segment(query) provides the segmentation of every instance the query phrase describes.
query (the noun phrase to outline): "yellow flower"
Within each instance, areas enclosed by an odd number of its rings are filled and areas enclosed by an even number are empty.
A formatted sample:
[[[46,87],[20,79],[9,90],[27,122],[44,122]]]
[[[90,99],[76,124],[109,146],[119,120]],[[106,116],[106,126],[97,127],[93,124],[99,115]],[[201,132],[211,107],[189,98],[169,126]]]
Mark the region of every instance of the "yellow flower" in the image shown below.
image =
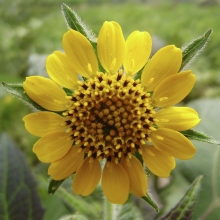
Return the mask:
[[[152,44],[150,35],[146,32],[133,31],[125,42],[120,25],[115,22],[105,22],[100,31],[97,42],[97,55],[89,41],[77,31],[71,30],[64,34],[62,43],[65,53],[56,51],[47,58],[46,66],[50,79],[38,76],[27,77],[23,85],[25,91],[30,98],[47,110],[30,114],[24,117],[26,129],[32,134],[40,137],[33,148],[40,161],[51,164],[47,173],[55,180],[62,180],[74,173],[73,189],[74,193],[86,196],[92,193],[101,179],[102,188],[109,201],[120,204],[125,203],[130,192],[139,197],[146,195],[147,189],[147,178],[141,163],[135,156],[136,152],[141,155],[146,166],[151,172],[161,177],[167,177],[175,166],[174,157],[185,160],[191,158],[195,154],[196,150],[192,143],[178,131],[188,130],[198,124],[200,120],[196,111],[187,107],[172,107],[183,99],[191,90],[195,82],[195,77],[190,70],[178,73],[182,60],[182,51],[171,44],[161,49],[148,61],[151,51]],[[134,75],[143,68],[141,80],[134,80]],[[103,68],[105,69],[105,73],[99,72],[97,56]],[[68,97],[62,88],[67,88],[73,91]],[[100,164],[102,160],[104,164],[103,170]]]

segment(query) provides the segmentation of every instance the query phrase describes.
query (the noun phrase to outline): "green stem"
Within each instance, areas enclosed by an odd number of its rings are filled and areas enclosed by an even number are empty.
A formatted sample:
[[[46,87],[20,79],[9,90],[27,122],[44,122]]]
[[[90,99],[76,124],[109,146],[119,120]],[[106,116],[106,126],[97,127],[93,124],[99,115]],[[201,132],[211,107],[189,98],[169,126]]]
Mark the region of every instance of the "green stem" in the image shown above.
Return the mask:
[[[120,208],[119,206],[108,201],[108,200],[104,195],[104,200],[103,204],[104,214],[103,219],[106,220],[112,220],[116,219],[117,214]]]
[[[104,218],[102,219],[107,220],[113,220],[113,204],[107,200],[107,199],[104,195],[104,201],[103,205],[104,207],[103,206],[104,210],[104,217],[103,215]]]

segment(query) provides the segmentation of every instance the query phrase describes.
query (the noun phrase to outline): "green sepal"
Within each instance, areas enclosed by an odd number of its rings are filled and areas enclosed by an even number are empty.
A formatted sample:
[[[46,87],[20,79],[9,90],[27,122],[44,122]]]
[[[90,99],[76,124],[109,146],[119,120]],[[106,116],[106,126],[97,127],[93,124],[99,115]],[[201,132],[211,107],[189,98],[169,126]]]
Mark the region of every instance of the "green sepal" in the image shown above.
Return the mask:
[[[50,179],[49,185],[48,188],[48,193],[50,194],[54,194],[56,191],[61,185],[64,181],[66,179],[60,180],[56,180]]]
[[[213,144],[220,145],[220,141],[215,140],[203,133],[197,131],[191,130],[188,130],[180,132],[187,138],[191,140],[194,140],[208,143]]]
[[[61,6],[61,10],[63,14],[67,24],[69,28],[70,28],[79,32],[83,35],[90,41],[93,46],[96,45],[96,38],[94,34],[86,25],[81,19],[75,11],[70,8],[70,7],[63,3]]]
[[[9,93],[13,96],[24,102],[26,104],[32,109],[35,111],[40,110],[40,111],[44,111],[47,109],[45,109],[29,98],[29,97],[26,93],[22,85],[22,83],[8,83],[2,82],[3,88]]]
[[[74,91],[67,88],[63,88],[63,89],[65,92],[67,96],[72,96],[74,92]]]
[[[161,218],[161,220],[180,220],[191,219],[193,212],[201,187],[201,181],[203,177],[204,176],[198,176],[194,181],[185,194],[182,199],[178,202],[176,206],[171,209],[166,215]]]
[[[137,151],[135,151],[134,155],[141,163],[143,166],[143,159],[141,154]]]
[[[141,80],[142,72],[143,69],[139,71],[134,77],[135,80],[139,80],[137,79]]]
[[[159,209],[157,205],[154,201],[149,195],[147,192],[146,195],[141,198],[144,199],[147,203],[148,201],[148,204],[152,207],[158,212],[159,212]]]
[[[210,30],[206,31],[204,35],[194,40],[188,44],[183,47],[182,58],[182,66],[181,64],[180,70],[181,70],[195,58],[205,47],[206,46],[211,34],[212,34],[213,30],[212,29],[208,29]]]

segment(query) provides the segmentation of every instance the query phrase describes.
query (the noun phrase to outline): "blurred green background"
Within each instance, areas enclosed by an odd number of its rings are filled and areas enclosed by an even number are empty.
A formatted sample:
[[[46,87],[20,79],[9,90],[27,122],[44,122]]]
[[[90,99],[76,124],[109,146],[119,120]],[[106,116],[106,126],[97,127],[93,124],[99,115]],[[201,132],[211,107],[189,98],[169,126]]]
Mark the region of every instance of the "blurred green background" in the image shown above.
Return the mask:
[[[172,0],[168,1],[164,0],[132,0],[128,1],[110,0],[68,0],[64,2],[77,12],[78,14],[94,32],[97,36],[102,23],[106,20],[113,20],[118,22],[122,27],[125,39],[133,30],[148,31],[153,38],[153,52],[168,44],[174,44],[179,47],[183,46],[187,43],[203,34],[211,27],[214,31],[210,41],[204,50],[190,66],[197,77],[196,85],[190,95],[184,100],[183,105],[198,106],[197,112],[202,113],[203,109],[212,106],[216,109],[219,103],[220,87],[220,76],[219,72],[220,68],[220,26],[219,22],[220,18],[220,1],[216,0]],[[67,28],[61,12],[60,7],[63,1],[57,0],[2,0],[0,4],[0,81],[9,82],[22,82],[29,75],[45,75],[45,60],[47,56],[55,50],[62,50],[62,37]],[[40,164],[32,151],[32,146],[37,139],[26,132],[21,118],[32,111],[29,108],[5,92],[1,86],[0,91],[0,133],[5,132],[15,141],[18,146],[25,154],[28,164],[35,173],[39,173],[45,178],[47,178],[47,165]],[[152,191],[159,202],[161,207],[167,210],[181,197],[193,179],[185,174],[184,162],[179,163],[181,173],[175,170],[172,175],[175,188],[159,187],[160,180],[151,176]],[[56,197],[56,202],[52,202],[53,198],[46,195],[45,185],[41,181],[39,192],[44,207],[46,211],[45,219],[58,219],[64,215],[74,213],[72,209],[68,208],[65,202],[63,203],[62,197]],[[142,212],[140,219],[152,219],[156,218],[156,214],[144,203],[139,201],[134,201],[138,208]],[[216,132],[215,138],[220,137],[220,129],[218,123],[214,128],[209,128],[206,133],[213,135],[212,129]],[[60,208],[56,213],[51,212],[51,207],[61,203]],[[205,104],[214,99],[217,105]],[[97,195],[92,196],[94,197],[89,198],[93,203]],[[215,219],[212,217],[208,216],[200,219]],[[169,193],[175,195],[170,199]],[[145,215],[146,210],[151,214]],[[207,116],[209,109],[203,117]],[[198,219],[199,214],[193,219]],[[208,148],[213,147],[208,144]],[[169,178],[166,182],[170,183]],[[197,176],[192,174],[191,177]],[[218,151],[218,147],[214,148]],[[100,189],[96,190],[100,193]],[[212,117],[209,122],[213,120]],[[204,125],[202,128],[206,129]],[[100,195],[98,201],[100,201]]]

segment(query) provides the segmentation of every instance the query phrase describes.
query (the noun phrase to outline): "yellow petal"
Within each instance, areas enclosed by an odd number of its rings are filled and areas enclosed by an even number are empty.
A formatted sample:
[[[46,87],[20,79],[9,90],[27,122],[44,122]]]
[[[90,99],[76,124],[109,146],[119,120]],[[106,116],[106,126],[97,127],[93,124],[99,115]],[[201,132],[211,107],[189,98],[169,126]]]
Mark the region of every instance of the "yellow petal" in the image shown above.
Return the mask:
[[[119,24],[115,22],[111,21],[113,22],[104,22],[104,23],[100,30],[97,43],[97,49],[98,55],[100,62],[105,70],[109,73],[114,74],[121,67],[124,60],[125,50],[125,42],[121,28]]]
[[[196,78],[194,74],[191,73],[191,71],[186,71],[168,77],[160,82],[155,89],[155,90],[152,97],[153,101],[153,105],[161,108],[168,107],[174,105],[178,103],[186,97],[192,89],[195,83]]]
[[[128,37],[126,41],[126,50],[124,63],[124,67],[127,75],[131,75],[132,76],[138,72],[147,62],[150,54],[151,53],[152,43],[151,37],[148,32],[144,32],[134,31]]]
[[[90,195],[94,190],[100,180],[101,176],[101,167],[99,162],[98,159],[93,160],[93,158],[89,157],[87,157],[80,166],[77,170],[76,173],[74,177],[73,186],[73,190],[75,194],[80,194],[84,196]]]
[[[32,77],[27,77],[24,83],[23,84],[24,89],[28,96],[35,102],[44,108],[53,111],[62,111],[66,110],[67,99],[65,98],[66,96],[65,92],[54,82],[52,80],[39,76],[30,76]]]
[[[168,108],[164,108],[158,111],[154,117],[158,120],[156,123],[157,126],[161,127],[168,128],[179,131],[182,131],[190,129],[197,125],[200,121],[198,114],[194,109],[187,107],[170,107]]]
[[[175,161],[173,157],[168,155],[165,153],[156,149],[153,145],[143,145],[141,146],[142,152],[142,157],[144,161],[145,164],[150,171],[156,175],[164,178],[169,176],[172,169],[173,170],[175,167]]]
[[[67,59],[66,54],[57,51],[47,57],[46,63],[46,67],[48,74],[54,82],[55,82],[63,87],[71,89],[75,89],[77,84],[76,83],[78,79],[78,76],[74,69],[70,64]]]
[[[102,187],[105,195],[109,201],[115,204],[124,204],[128,198],[130,186],[130,183],[129,178],[127,173],[123,167],[120,163],[116,164],[115,162],[110,162],[112,163],[106,163],[106,164],[103,171],[102,180]]]
[[[153,91],[159,82],[169,76],[178,72],[180,68],[182,61],[182,54],[181,50],[173,45],[169,45],[169,46],[164,47],[157,52],[150,60],[145,67],[142,72],[142,78],[141,76],[142,84],[145,88],[146,87],[147,91]]]
[[[130,191],[135,195],[139,197],[145,196],[147,191],[147,178],[143,168],[140,162],[136,157],[132,156],[128,163],[125,158],[122,159],[121,164],[126,171],[129,177],[130,181]]]
[[[84,152],[82,151],[78,152],[79,148],[79,146],[75,145],[76,146],[72,146],[67,154],[59,160],[52,162],[48,170],[48,174],[55,180],[60,180],[64,179],[68,177],[72,174],[78,169],[80,165],[83,161],[84,156]]]
[[[63,42],[63,47],[66,53],[68,61],[74,68],[77,73],[83,76],[88,78],[93,77],[96,73],[98,69],[98,62],[94,51],[92,46],[85,36],[84,36],[80,33],[77,31],[70,29],[69,31],[64,34],[62,44]]]
[[[67,154],[71,147],[73,142],[69,137],[69,135],[63,132],[58,132],[60,133],[53,133],[48,135],[41,138],[35,143],[33,148],[33,152],[37,154],[39,160],[45,163],[48,163],[53,162],[60,159]]]
[[[165,128],[160,128],[155,131],[151,132],[151,139],[154,146],[159,150],[166,154],[183,160],[192,158],[196,152],[196,150],[194,146],[185,136],[178,132],[171,129]]]
[[[34,134],[32,135],[38,136],[40,137],[45,136],[51,133],[60,132],[64,131],[65,127],[65,122],[64,118],[57,114],[56,113],[44,111],[45,112],[38,112],[32,113],[24,117],[23,119],[25,123],[25,127],[29,133]]]

